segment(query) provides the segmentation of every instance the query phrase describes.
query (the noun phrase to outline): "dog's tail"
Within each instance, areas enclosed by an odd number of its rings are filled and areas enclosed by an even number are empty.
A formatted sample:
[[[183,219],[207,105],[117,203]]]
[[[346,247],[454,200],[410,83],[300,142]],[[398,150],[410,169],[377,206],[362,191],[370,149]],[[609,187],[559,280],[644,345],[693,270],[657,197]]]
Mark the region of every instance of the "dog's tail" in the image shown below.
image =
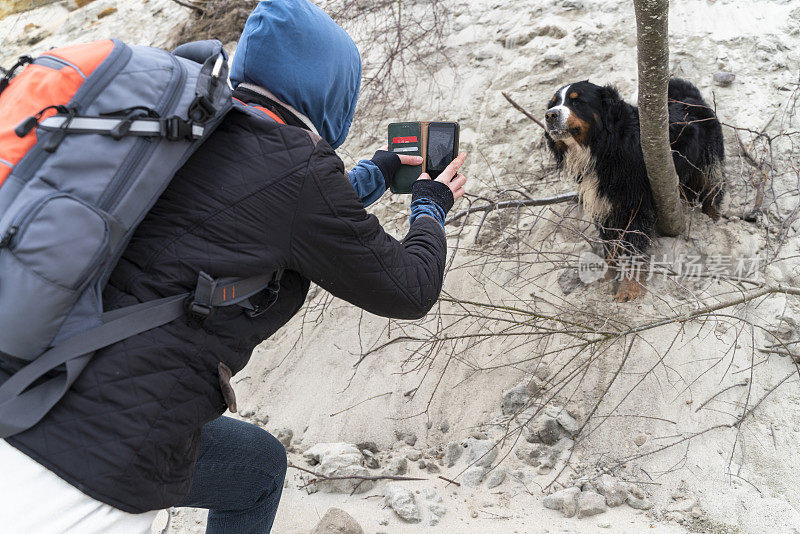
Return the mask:
[[[695,85],[686,80],[678,78],[673,78],[669,80],[668,89],[668,100],[671,104],[675,103],[682,104],[684,111],[688,113],[695,120],[702,120],[717,119],[714,110],[708,105]]]

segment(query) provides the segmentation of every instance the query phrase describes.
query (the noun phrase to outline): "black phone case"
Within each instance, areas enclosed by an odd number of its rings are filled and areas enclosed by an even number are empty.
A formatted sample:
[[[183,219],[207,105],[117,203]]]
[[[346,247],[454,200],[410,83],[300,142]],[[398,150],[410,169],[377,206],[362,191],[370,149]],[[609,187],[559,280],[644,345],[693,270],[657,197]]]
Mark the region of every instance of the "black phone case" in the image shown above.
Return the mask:
[[[417,122],[391,123],[388,128],[388,151],[404,155],[415,155],[425,157],[424,150],[426,146],[423,136],[423,122]],[[424,169],[424,164],[415,166],[402,165],[393,177],[390,189],[392,193],[401,194],[410,194],[413,182],[417,180]]]

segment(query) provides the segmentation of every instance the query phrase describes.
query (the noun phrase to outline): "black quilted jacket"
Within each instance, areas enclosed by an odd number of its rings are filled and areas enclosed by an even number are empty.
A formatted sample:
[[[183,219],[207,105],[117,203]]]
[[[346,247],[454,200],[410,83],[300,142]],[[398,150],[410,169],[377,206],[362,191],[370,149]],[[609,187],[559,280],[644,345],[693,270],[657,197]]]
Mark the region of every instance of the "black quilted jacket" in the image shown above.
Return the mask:
[[[10,443],[92,497],[133,514],[178,504],[190,487],[201,427],[222,414],[226,407],[219,385],[218,363],[225,363],[235,374],[245,366],[255,346],[273,334],[302,307],[311,280],[338,297],[377,315],[406,319],[419,318],[428,312],[440,294],[447,246],[441,227],[431,217],[418,217],[402,243],[386,234],[375,217],[366,212],[345,175],[342,162],[325,141],[301,128],[262,121],[234,111],[182,169],[135,234],[104,292],[106,310],[193,290],[199,270],[217,277],[247,277],[285,267],[277,303],[264,315],[251,320],[237,307],[219,309],[201,328],[183,318],[97,352],[68,395],[35,427],[10,439]]]

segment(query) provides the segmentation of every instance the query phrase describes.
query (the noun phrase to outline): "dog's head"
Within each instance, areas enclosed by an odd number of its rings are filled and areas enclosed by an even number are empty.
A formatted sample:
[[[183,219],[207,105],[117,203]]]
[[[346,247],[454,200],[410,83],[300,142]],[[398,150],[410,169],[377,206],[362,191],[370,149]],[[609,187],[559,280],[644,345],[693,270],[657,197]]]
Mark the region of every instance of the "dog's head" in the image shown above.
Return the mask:
[[[557,90],[548,102],[545,117],[546,132],[552,148],[563,153],[572,146],[579,145],[587,148],[591,141],[605,131],[611,131],[616,120],[616,109],[621,100],[616,90],[609,86],[598,86],[586,80],[566,85]]]

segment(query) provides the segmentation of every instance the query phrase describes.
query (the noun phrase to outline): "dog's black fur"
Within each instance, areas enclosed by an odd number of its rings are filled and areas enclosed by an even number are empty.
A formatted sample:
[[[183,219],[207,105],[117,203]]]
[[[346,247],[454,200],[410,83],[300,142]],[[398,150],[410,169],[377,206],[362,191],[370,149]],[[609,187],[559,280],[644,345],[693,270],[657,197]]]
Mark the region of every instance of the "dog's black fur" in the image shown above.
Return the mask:
[[[562,87],[548,103],[546,139],[559,167],[570,170],[569,159],[584,150],[589,150],[591,164],[573,177],[579,184],[593,171],[596,175],[596,187],[580,199],[586,208],[594,208],[593,216],[606,246],[606,258],[611,260],[624,254],[643,254],[650,242],[655,224],[655,209],[641,149],[638,109],[622,100],[616,89],[610,86],[603,87],[584,81]],[[724,191],[722,170],[724,161],[723,135],[720,123],[695,86],[686,80],[672,79],[669,83],[669,131],[675,165],[684,197],[691,203],[701,201],[704,213],[717,220]],[[559,125],[553,118],[553,113],[567,114],[562,105],[569,109],[569,117]],[[596,203],[588,207],[590,200]]]

